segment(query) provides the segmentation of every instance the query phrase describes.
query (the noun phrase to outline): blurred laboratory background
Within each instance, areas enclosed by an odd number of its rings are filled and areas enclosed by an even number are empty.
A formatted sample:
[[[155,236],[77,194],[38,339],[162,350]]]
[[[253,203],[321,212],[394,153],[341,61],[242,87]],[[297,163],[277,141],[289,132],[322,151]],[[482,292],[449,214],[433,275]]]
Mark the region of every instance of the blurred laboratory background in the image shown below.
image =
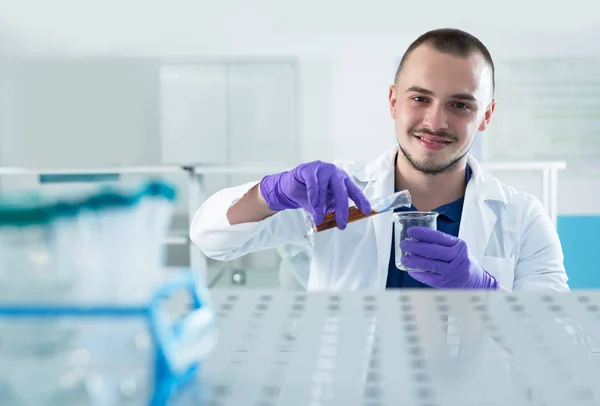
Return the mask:
[[[221,188],[251,180],[305,161],[347,159],[367,162],[396,141],[388,113],[387,94],[399,60],[409,43],[426,30],[441,27],[459,27],[479,37],[489,48],[497,66],[497,109],[489,130],[479,135],[472,153],[499,178],[540,198],[559,231],[571,289],[600,288],[600,270],[596,256],[600,249],[600,197],[600,16],[588,10],[592,3],[577,0],[552,6],[511,0],[495,4],[476,2],[402,2],[387,0],[369,2],[205,1],[77,0],[1,0],[0,5],[0,186],[4,192],[24,189],[58,193],[104,182],[119,182],[157,176],[176,184],[179,194],[169,236],[165,241],[168,268],[207,265],[207,281],[210,287],[280,287],[281,253],[274,249],[229,262],[207,261],[188,239],[190,219],[205,197]],[[288,283],[302,289],[302,276]]]

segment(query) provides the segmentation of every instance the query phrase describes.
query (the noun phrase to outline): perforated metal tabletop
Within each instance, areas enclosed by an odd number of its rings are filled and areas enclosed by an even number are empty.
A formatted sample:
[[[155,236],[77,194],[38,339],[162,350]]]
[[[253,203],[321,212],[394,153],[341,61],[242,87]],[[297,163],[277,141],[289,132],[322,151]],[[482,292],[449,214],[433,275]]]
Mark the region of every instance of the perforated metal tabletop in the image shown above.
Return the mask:
[[[594,355],[600,340],[600,293],[547,294],[486,292],[390,291],[375,294],[355,293],[320,293],[300,294],[282,291],[229,291],[214,290],[212,294],[220,325],[220,342],[203,367],[202,380],[205,404],[230,406],[403,405],[427,406],[504,405],[600,405],[600,366]]]

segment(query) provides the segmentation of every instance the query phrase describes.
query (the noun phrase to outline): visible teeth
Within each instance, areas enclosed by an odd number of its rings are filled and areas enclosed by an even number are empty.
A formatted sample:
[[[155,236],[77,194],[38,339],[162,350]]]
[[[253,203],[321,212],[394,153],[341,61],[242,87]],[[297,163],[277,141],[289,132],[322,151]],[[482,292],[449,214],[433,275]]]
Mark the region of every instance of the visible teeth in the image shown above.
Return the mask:
[[[443,144],[447,143],[444,141],[433,141],[426,139],[422,137],[417,137],[420,139],[428,143]]]

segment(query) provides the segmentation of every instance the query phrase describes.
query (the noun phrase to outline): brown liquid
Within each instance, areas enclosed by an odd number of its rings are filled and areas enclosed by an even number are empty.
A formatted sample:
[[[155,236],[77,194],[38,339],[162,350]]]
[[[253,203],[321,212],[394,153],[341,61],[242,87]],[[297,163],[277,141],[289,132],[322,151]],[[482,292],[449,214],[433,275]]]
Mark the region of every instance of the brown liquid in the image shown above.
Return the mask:
[[[324,221],[320,224],[316,226],[317,232],[326,230],[337,227],[337,223],[335,217],[335,213],[329,213],[324,216]],[[347,223],[349,223],[369,217],[379,213],[375,211],[365,215],[356,207],[354,206],[349,208],[349,215]]]

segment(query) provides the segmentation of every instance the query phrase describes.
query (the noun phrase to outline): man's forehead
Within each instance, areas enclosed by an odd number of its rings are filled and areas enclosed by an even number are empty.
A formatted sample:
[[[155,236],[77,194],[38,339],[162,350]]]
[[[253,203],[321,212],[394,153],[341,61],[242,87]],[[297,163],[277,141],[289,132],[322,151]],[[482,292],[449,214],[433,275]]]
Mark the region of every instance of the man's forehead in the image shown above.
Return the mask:
[[[491,70],[484,57],[478,53],[474,53],[466,57],[457,56],[437,51],[429,47],[419,47],[413,51],[406,60],[398,79],[399,91],[405,91],[412,87],[420,87],[434,93],[452,94],[457,93],[467,93],[478,94],[478,99],[486,97],[482,93],[491,92]]]

